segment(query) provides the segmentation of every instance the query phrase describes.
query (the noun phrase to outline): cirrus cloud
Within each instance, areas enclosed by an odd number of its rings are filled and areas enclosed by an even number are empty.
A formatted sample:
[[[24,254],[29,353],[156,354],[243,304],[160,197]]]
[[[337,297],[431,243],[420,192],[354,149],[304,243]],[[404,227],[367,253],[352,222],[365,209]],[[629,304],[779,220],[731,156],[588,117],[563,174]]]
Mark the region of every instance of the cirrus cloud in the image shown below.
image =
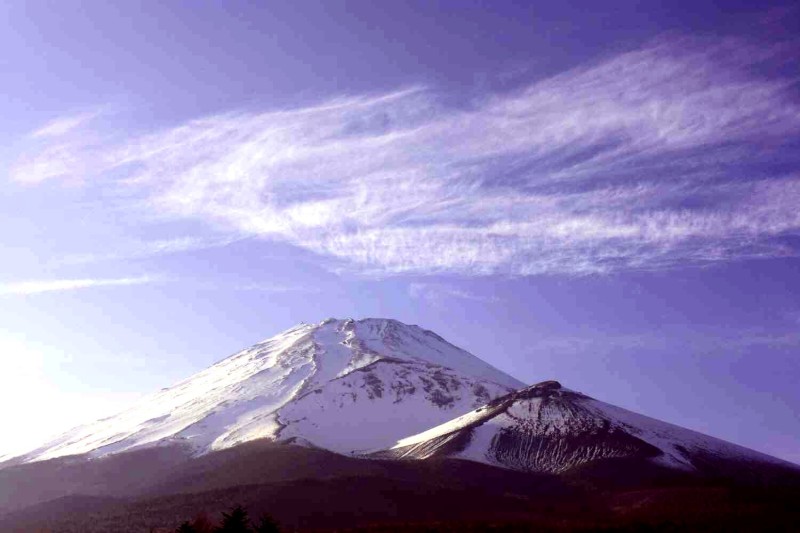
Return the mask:
[[[108,145],[75,141],[71,149],[60,142],[22,158],[11,174],[17,181],[35,183],[57,175],[114,175],[114,179],[104,185],[132,190],[146,207],[174,217],[199,218],[226,226],[235,233],[285,241],[362,272],[385,274],[454,272],[464,274],[584,274],[629,269],[658,269],[752,258],[797,255],[796,237],[800,234],[800,155],[800,114],[795,75],[774,74],[790,55],[784,45],[758,46],[738,40],[704,41],[672,36],[635,50],[534,82],[513,92],[490,95],[463,108],[448,107],[434,89],[417,87],[384,94],[341,97],[309,107],[263,112],[238,112],[210,116]]]
[[[45,280],[36,280],[0,283],[0,295],[12,295],[25,296],[51,292],[60,292],[99,287],[140,285],[154,282],[158,280],[150,276],[142,276],[138,277],[114,278],[57,279]]]

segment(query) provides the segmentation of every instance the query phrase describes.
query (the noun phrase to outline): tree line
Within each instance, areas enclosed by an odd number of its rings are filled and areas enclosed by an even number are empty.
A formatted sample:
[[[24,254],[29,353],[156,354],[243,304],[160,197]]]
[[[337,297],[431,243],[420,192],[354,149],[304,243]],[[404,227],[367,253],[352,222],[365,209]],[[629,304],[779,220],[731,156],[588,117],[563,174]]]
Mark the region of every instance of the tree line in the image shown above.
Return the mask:
[[[207,515],[203,514],[198,515],[194,520],[184,522],[174,531],[177,533],[279,533],[280,529],[276,521],[270,515],[263,515],[255,522],[250,519],[247,512],[241,505],[237,505],[227,512],[222,512],[222,519],[220,525],[216,526],[208,519]]]

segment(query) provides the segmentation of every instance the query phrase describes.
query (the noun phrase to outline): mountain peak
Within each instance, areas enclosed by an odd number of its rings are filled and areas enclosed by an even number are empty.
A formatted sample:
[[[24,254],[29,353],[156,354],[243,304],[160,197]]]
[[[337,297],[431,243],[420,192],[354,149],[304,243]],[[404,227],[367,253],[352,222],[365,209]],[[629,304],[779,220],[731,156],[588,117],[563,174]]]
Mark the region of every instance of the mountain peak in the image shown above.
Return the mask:
[[[235,354],[173,386],[153,394],[123,413],[76,429],[24,457],[28,461],[74,454],[106,455],[148,446],[182,443],[198,454],[261,438],[302,442],[344,453],[390,445],[397,439],[443,422],[523,386],[521,382],[427,330],[385,318],[346,319],[329,318],[314,324],[302,323]],[[358,432],[345,429],[357,423]]]
[[[522,390],[525,391],[538,391],[540,392],[558,390],[562,388],[561,383],[555,380],[547,380],[532,385]]]
[[[329,318],[313,324],[300,324],[231,356],[177,384],[153,394],[123,413],[73,430],[16,461],[27,462],[69,455],[105,456],[148,447],[179,445],[198,455],[260,439],[320,448],[348,455],[419,459],[431,457],[455,457],[521,471],[560,473],[589,463],[620,459],[689,471],[733,464],[775,464],[781,462],[757,452],[604,403],[550,380],[527,386],[430,331],[392,319],[376,318]]]

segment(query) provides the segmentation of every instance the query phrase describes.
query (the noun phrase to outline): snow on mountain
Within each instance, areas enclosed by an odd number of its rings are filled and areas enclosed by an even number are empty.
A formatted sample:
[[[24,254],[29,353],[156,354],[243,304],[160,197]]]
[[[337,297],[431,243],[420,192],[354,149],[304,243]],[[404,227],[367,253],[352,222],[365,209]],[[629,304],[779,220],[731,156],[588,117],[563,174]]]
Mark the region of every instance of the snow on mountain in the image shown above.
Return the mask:
[[[388,319],[341,320],[329,319],[317,324],[302,324],[244,350],[175,385],[149,396],[120,414],[71,430],[52,442],[21,457],[21,461],[34,461],[75,454],[106,455],[148,446],[183,443],[199,454],[260,438],[303,443],[343,453],[389,446],[401,438],[455,417],[524,385],[520,382],[429,331]]]
[[[766,463],[794,467],[788,463],[752,450],[598,401],[585,395],[562,387],[557,381],[546,381],[509,394],[475,410],[421,433],[400,440],[389,449],[371,454],[380,457],[423,459],[439,456],[455,457],[522,471],[560,473],[580,465],[602,459],[619,458],[639,458],[651,460],[661,465],[684,470],[695,470],[715,461],[734,461],[740,463]]]

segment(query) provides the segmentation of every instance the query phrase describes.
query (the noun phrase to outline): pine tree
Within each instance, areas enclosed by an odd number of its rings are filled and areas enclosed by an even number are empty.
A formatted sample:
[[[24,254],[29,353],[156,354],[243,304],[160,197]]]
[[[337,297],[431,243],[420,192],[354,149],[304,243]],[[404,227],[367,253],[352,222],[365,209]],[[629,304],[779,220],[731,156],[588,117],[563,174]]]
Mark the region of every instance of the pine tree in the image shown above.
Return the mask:
[[[176,533],[196,533],[196,529],[193,526],[189,521],[185,521],[177,528]]]
[[[236,505],[229,513],[223,513],[223,518],[222,525],[215,531],[218,533],[251,533],[247,511],[240,505]]]

